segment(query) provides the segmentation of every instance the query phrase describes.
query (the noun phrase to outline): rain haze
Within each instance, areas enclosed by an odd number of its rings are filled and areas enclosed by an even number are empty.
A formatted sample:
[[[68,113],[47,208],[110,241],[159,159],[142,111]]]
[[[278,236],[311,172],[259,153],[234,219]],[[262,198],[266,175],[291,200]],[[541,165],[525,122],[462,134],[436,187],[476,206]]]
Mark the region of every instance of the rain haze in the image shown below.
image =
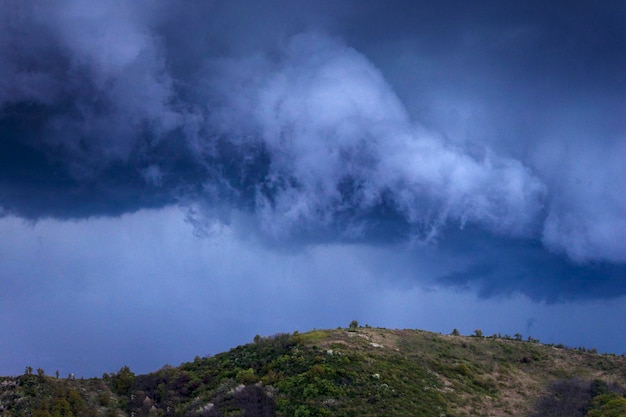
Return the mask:
[[[0,3],[0,375],[18,375],[28,366],[88,377],[128,367],[141,374],[251,342],[254,336],[348,325],[351,320],[387,328],[417,328],[438,332],[521,334],[546,342],[626,354],[626,8],[622,2],[524,2],[294,1],[7,1]]]

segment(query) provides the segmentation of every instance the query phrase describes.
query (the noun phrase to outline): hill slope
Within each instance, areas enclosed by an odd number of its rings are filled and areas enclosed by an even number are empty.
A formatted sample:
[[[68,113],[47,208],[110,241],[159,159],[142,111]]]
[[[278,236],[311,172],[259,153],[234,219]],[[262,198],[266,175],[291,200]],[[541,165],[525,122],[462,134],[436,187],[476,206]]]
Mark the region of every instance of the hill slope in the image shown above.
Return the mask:
[[[165,367],[151,374],[136,376],[126,366],[114,374],[88,380],[58,379],[40,374],[0,378],[0,416],[149,416],[381,416],[579,416],[626,415],[624,392],[622,387],[626,387],[626,358],[509,339],[444,335],[416,330],[393,330],[373,328],[353,328],[278,335],[264,338],[256,337],[254,342],[208,358],[199,358],[178,367]]]

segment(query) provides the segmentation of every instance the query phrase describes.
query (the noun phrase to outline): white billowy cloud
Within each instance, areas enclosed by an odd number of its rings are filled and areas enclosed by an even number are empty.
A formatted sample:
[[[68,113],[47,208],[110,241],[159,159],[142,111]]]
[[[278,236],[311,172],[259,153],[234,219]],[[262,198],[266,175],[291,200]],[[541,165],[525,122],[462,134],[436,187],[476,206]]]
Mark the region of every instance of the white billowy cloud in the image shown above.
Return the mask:
[[[266,185],[276,192],[269,197],[259,192],[257,202],[266,230],[279,235],[304,222],[323,225],[334,220],[335,215],[344,211],[366,212],[382,204],[385,199],[426,237],[436,234],[439,227],[451,222],[462,225],[466,223],[478,224],[496,232],[517,235],[530,234],[538,221],[545,189],[541,181],[519,162],[486,150],[478,158],[411,121],[403,105],[378,69],[361,54],[337,40],[316,34],[295,36],[278,63],[269,63],[259,58],[222,61],[218,64],[219,75],[210,87],[211,92],[219,91],[217,110],[213,112],[210,123],[232,141],[256,141],[270,153],[271,161]],[[349,192],[341,190],[347,183],[352,187]]]
[[[536,158],[551,182],[550,186],[553,191],[548,214],[544,224],[542,238],[545,245],[550,248],[565,253],[577,262],[604,260],[620,263],[626,262],[626,195],[623,190],[626,189],[626,141],[619,140],[613,143],[605,143],[602,147],[586,142],[572,141],[568,146],[556,148],[552,143],[541,147]]]

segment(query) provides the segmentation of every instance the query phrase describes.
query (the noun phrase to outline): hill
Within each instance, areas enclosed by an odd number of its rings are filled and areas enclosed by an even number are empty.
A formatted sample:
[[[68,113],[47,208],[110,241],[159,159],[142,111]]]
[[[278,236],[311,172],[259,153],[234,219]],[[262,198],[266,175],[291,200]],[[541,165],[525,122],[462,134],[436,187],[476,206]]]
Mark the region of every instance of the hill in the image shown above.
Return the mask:
[[[514,338],[444,335],[417,330],[394,330],[354,326],[348,329],[322,330],[255,338],[254,342],[211,357],[195,359],[178,367],[167,366],[148,375],[136,375],[126,366],[116,373],[86,380],[61,379],[30,370],[20,377],[0,377],[0,416],[56,417],[61,416],[261,416],[265,417],[282,416],[549,416],[626,416],[626,358],[559,346],[543,345],[534,340],[522,341],[519,335]]]

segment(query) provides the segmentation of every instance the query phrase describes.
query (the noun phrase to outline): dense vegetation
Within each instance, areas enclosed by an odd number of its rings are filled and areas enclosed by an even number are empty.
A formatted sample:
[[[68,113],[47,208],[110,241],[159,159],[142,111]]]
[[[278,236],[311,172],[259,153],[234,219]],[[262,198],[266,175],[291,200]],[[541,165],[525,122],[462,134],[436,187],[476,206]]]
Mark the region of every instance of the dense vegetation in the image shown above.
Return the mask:
[[[127,367],[102,377],[85,380],[47,376],[41,368],[34,375],[30,367],[22,376],[0,378],[0,416],[65,417],[82,416],[294,416],[298,417],[333,416],[558,416],[577,417],[626,416],[626,358],[540,344],[537,340],[522,341],[521,334],[514,337],[484,337],[479,330],[473,336],[443,335],[416,330],[391,330],[359,327],[354,321],[348,329],[317,330],[306,333],[282,334],[264,338],[257,336],[252,343],[212,357],[200,358],[177,367],[168,366],[147,375],[136,375]]]

